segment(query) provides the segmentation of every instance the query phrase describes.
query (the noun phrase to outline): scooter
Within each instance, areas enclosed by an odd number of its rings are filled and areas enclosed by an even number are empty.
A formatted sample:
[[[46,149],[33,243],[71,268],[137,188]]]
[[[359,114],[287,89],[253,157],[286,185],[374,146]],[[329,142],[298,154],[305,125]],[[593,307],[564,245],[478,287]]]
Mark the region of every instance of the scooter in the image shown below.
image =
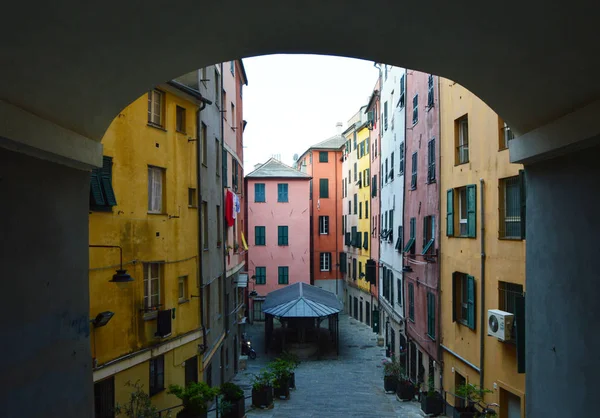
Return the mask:
[[[242,346],[241,351],[242,355],[246,355],[251,359],[256,359],[257,355],[255,351],[252,347],[251,342],[245,338],[242,341]]]

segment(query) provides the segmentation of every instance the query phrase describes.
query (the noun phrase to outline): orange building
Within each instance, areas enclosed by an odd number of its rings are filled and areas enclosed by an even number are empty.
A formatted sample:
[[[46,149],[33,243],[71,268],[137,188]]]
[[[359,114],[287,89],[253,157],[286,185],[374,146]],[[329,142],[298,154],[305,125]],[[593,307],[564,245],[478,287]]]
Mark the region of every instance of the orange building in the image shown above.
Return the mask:
[[[334,293],[341,299],[343,293],[343,279],[340,265],[345,267],[345,263],[340,263],[340,254],[343,250],[342,205],[342,153],[341,148],[345,141],[344,136],[337,135],[312,146],[303,153],[296,162],[296,168],[312,177],[310,185],[310,222],[311,226],[310,243],[311,284]]]

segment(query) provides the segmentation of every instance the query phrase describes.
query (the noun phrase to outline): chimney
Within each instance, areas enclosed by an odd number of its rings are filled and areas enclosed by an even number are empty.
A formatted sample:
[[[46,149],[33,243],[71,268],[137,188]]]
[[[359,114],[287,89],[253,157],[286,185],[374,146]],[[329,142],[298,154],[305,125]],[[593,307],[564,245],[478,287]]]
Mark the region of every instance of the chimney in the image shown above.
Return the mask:
[[[337,130],[337,134],[340,135],[342,134],[343,123],[341,122],[337,122],[336,125]]]

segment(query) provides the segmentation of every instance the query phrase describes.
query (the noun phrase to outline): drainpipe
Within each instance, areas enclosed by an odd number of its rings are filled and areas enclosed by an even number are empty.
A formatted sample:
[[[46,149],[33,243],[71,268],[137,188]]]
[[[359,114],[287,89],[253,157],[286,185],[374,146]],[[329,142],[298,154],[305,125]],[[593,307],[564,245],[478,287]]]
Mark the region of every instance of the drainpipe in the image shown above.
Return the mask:
[[[437,241],[438,245],[437,262],[437,277],[438,277],[436,289],[437,289],[437,308],[438,312],[437,317],[437,349],[438,367],[439,367],[443,357],[441,345],[441,340],[442,338],[441,331],[441,285],[441,228],[442,220],[440,214],[442,213],[441,208],[441,202],[442,190],[440,186],[441,182],[441,168],[439,163],[441,160],[440,150],[441,152],[441,141],[438,139],[436,154],[439,158],[436,162],[436,178],[438,178],[438,218]],[[438,93],[438,104],[437,108],[438,116],[438,138],[442,138],[441,127],[441,86],[440,77],[437,77]],[[439,383],[440,393],[443,393],[443,373],[439,373]]]
[[[339,248],[338,243],[339,239],[337,228],[336,229],[336,238],[335,242],[336,248],[336,257],[338,261],[338,265],[337,276],[340,276],[341,276],[340,272],[341,268],[341,262],[339,254]],[[338,184],[337,169],[337,158],[335,158],[334,174],[335,190],[335,195],[337,199]],[[339,220],[338,215],[338,204],[336,200],[335,207],[335,224],[338,225],[337,221]],[[335,284],[336,282],[336,296],[339,300],[338,285],[339,280],[336,276]],[[311,270],[312,268],[315,266],[311,266]],[[314,223],[314,217],[313,220]],[[334,154],[335,156],[335,151]]]
[[[480,313],[480,388],[484,388],[484,349],[485,335],[483,331],[483,327],[485,323],[485,267],[486,254],[485,253],[485,235],[484,237],[485,229],[484,206],[484,179],[480,178],[480,221],[481,225],[480,234],[481,260],[481,282],[480,286],[481,290],[480,299],[481,299],[480,306],[481,304]]]
[[[220,114],[221,118],[220,128],[221,144],[221,163],[227,165],[227,153],[224,141],[224,133],[225,129],[224,124],[224,116],[227,109],[227,105],[224,101],[223,93],[224,77],[223,63],[220,63],[220,69],[221,75],[220,80],[221,84],[220,86],[221,110]],[[225,185],[227,180],[221,166],[221,209],[222,213],[220,214],[222,225],[222,251],[226,250],[227,237],[228,233],[228,227],[225,220],[225,212],[226,208],[225,201]],[[227,293],[227,279],[226,275],[227,269],[227,263],[225,255],[223,253],[223,272],[222,277],[218,280],[223,280],[223,287],[224,293],[218,296],[223,300],[223,306],[228,306],[225,296]],[[223,327],[223,331],[226,331],[226,338],[229,334],[229,314],[227,311],[222,313],[224,320]],[[222,363],[220,367],[224,367]],[[226,174],[229,175],[229,170]]]

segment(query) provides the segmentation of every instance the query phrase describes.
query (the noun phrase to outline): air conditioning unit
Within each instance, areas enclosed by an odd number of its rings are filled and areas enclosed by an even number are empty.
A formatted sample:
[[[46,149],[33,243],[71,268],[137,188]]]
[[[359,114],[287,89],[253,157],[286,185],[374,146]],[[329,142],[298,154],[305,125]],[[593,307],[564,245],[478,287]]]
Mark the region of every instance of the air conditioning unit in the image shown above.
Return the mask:
[[[498,338],[501,341],[506,341],[511,339],[513,324],[514,314],[500,310],[494,309],[489,309],[488,312],[488,335]]]

